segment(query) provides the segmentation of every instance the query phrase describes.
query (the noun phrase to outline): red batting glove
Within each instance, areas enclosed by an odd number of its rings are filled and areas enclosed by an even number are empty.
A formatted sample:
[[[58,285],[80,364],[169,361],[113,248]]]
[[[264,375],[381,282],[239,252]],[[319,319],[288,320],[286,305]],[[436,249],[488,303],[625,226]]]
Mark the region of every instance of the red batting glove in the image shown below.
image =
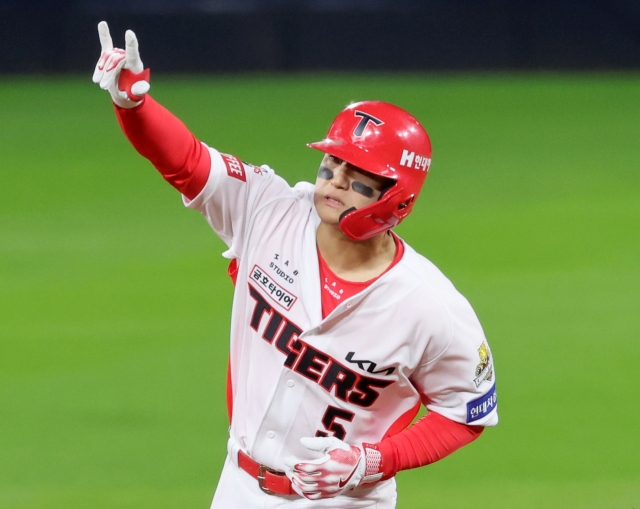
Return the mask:
[[[378,481],[382,476],[380,470],[381,456],[379,452],[368,444],[363,444],[362,448],[351,446],[334,437],[307,437],[299,439],[303,446],[312,451],[319,452],[324,454],[321,458],[312,460],[301,460],[293,456],[285,458],[286,474],[291,481],[293,489],[300,495],[311,500],[334,497],[339,495],[361,484]]]

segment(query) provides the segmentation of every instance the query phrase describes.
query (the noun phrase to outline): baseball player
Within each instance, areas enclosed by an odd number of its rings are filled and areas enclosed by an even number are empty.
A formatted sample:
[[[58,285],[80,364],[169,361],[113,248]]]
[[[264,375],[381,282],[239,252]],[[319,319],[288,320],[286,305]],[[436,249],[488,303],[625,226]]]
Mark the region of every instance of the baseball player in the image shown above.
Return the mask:
[[[419,254],[391,230],[411,212],[431,164],[431,143],[425,130],[413,116],[395,105],[370,100],[349,105],[334,120],[325,139],[308,146],[323,153],[315,184],[301,182],[292,187],[267,166],[255,166],[199,142],[178,119],[148,96],[150,75],[140,59],[136,35],[127,30],[125,50],[114,48],[106,22],[98,24],[102,51],[92,79],[111,94],[120,126],[137,151],[151,161],[165,179],[181,193],[185,205],[200,212],[225,244],[235,288],[232,311],[227,401],[230,423],[227,457],[211,508],[392,508],[396,506],[396,472],[433,463],[477,438],[485,427],[498,424],[495,370],[491,350],[470,304],[432,263]],[[422,404],[429,410],[426,416],[411,425]]]

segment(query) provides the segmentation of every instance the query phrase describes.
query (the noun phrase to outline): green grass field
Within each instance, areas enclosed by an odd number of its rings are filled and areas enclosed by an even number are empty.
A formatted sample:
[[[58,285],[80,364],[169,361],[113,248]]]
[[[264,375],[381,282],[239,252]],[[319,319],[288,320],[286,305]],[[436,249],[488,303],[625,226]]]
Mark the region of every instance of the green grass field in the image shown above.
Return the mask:
[[[436,263],[474,305],[490,341],[496,362],[501,422],[477,442],[435,465],[399,474],[399,509],[438,508],[577,508],[630,509],[640,506],[640,291],[640,75],[256,75],[188,78],[155,75],[153,96],[182,118],[201,140],[256,164],[268,163],[291,182],[314,177],[320,157],[304,144],[322,138],[334,115],[352,100],[376,98],[396,103],[413,112],[429,128],[434,148],[432,171],[413,215],[397,230],[409,243]],[[117,126],[107,95],[91,83],[90,72],[81,78],[0,78],[0,507],[4,509],[208,508],[226,450],[227,422],[224,395],[231,292],[221,243],[198,214],[184,209],[178,196],[129,145]]]

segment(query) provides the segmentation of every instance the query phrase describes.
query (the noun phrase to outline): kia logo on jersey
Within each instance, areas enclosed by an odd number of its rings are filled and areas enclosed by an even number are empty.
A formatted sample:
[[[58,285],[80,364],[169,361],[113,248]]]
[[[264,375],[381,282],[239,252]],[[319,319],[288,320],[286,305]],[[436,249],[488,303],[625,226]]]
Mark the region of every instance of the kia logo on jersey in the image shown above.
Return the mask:
[[[355,352],[349,352],[345,358],[349,362],[353,364],[357,364],[360,369],[365,370],[365,366],[367,364],[366,371],[375,374],[383,373],[386,375],[391,375],[395,371],[395,367],[382,368],[376,371],[377,364],[375,362],[367,360],[354,360],[353,357],[355,354]]]

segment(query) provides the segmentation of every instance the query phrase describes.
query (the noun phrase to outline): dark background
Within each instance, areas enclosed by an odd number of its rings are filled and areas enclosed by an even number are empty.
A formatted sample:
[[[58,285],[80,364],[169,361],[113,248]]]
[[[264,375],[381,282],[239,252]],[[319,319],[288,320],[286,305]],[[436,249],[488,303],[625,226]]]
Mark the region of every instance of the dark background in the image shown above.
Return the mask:
[[[132,28],[143,42],[142,53],[145,64],[157,71],[193,72],[267,70],[521,70],[577,70],[628,69],[640,67],[640,3],[636,0],[397,0],[109,0],[0,0],[0,73],[43,73],[77,71],[85,72],[93,66],[99,51],[96,24],[103,19],[109,22],[116,45],[122,45],[124,29]]]

